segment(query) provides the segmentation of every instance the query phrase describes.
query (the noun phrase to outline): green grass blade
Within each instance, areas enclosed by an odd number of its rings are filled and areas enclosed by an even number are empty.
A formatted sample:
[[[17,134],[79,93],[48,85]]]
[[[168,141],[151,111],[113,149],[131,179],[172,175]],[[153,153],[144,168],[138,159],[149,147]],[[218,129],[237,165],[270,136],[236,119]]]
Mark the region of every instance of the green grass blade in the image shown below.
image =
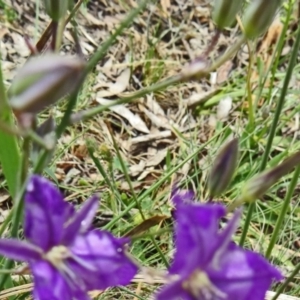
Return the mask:
[[[0,162],[4,175],[6,179],[10,195],[13,197],[15,196],[17,189],[18,182],[17,178],[21,159],[17,137],[4,132],[0,130]],[[2,69],[0,62],[0,120],[11,127],[15,126],[14,123],[13,114],[11,110],[7,104],[7,99],[6,92],[3,80]]]
[[[292,52],[289,61],[281,92],[278,100],[277,105],[273,119],[265,150],[262,159],[260,169],[261,173],[264,170],[267,164],[272,146],[275,134],[278,128],[278,124],[284,103],[286,96],[288,92],[288,88],[293,72],[294,68],[296,65],[297,59],[300,43],[300,28],[298,28],[296,36],[296,40],[293,46]],[[245,241],[250,224],[255,205],[255,201],[249,206],[242,235],[240,241],[240,246],[244,246],[243,245]]]
[[[293,175],[293,177],[291,181],[283,203],[282,206],[280,213],[273,231],[272,236],[265,255],[267,257],[266,258],[270,259],[272,251],[278,239],[279,234],[282,229],[282,226],[290,205],[292,197],[296,187],[300,173],[300,166],[298,166],[295,171]]]

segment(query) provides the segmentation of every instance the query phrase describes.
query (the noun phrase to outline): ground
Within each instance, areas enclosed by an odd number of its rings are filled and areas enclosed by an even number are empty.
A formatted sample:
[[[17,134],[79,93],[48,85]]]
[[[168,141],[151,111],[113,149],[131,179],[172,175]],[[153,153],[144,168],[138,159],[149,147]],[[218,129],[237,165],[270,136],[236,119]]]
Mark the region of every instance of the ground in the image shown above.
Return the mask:
[[[240,137],[240,158],[235,177],[228,191],[214,201],[228,204],[238,196],[245,181],[258,172],[260,160],[266,146],[267,134],[271,125],[292,49],[299,19],[299,10],[295,4],[288,19],[288,2],[281,15],[276,17],[267,33],[257,41],[247,43],[230,59],[208,77],[182,82],[162,90],[156,90],[128,104],[121,104],[70,127],[59,141],[51,163],[45,174],[57,183],[69,201],[79,204],[92,194],[99,193],[101,197],[101,208],[94,225],[112,230],[116,234],[136,237],[150,230],[162,232],[156,239],[157,245],[168,259],[172,255],[172,239],[162,230],[171,226],[171,212],[173,208],[169,200],[171,188],[175,182],[194,190],[202,202],[207,199],[207,179],[209,170],[221,145],[232,136]],[[136,92],[179,73],[189,61],[201,56],[209,47],[214,38],[216,29],[211,19],[211,1],[194,0],[182,1],[160,0],[151,4],[117,40],[88,77],[75,108],[76,112],[107,104],[112,100],[131,96]],[[30,51],[25,41],[41,46],[41,37],[51,21],[38,1],[8,1],[1,2],[0,29],[2,65],[5,83],[9,86],[17,71],[28,59]],[[76,20],[81,50],[87,61],[125,17],[130,9],[136,7],[136,1],[100,1],[85,1],[77,13]],[[268,167],[276,165],[285,157],[299,149],[299,79],[297,62],[285,101],[269,160]],[[264,253],[280,211],[291,176],[290,174],[272,188],[256,205],[245,247]],[[289,274],[299,262],[298,189],[297,185],[280,238],[273,249],[271,260]],[[144,264],[163,268],[163,263],[150,239],[145,238],[135,245],[132,251]],[[235,27],[222,33],[208,56],[212,62],[237,41],[240,30],[238,22]],[[61,54],[76,54],[76,49],[71,31],[73,27],[69,23],[64,33]],[[39,115],[39,121],[43,122],[51,115],[58,123],[66,107],[66,100]],[[3,180],[0,196],[2,223],[12,205]],[[299,282],[297,277],[284,292],[291,295],[297,295]],[[145,296],[150,290],[139,282],[135,292]],[[280,51],[275,46],[284,33],[284,43]],[[120,299],[131,296],[120,290]],[[278,64],[272,59],[278,55]],[[237,241],[242,230],[237,233]]]

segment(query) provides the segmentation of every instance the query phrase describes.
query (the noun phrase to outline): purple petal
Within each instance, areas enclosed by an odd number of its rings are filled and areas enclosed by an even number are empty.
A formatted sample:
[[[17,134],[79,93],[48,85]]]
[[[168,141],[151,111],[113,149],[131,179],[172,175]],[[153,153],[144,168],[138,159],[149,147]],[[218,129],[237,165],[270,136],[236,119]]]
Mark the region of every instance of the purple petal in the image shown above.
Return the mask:
[[[180,273],[183,277],[188,276],[193,272],[195,268],[205,268],[206,264],[209,263],[213,256],[217,246],[220,244],[219,227],[219,220],[225,213],[225,207],[222,205],[212,204],[186,205],[178,205],[176,212],[175,237],[176,250],[173,263],[170,269],[170,273]]]
[[[236,231],[238,227],[240,219],[242,213],[242,209],[237,209],[239,210],[236,210],[232,218],[228,221],[227,225],[219,235],[218,240],[218,242],[216,243],[214,252],[212,258],[211,263],[215,265],[214,266],[216,269],[220,267],[219,266],[220,260],[223,256],[228,250],[228,246],[229,248],[232,243],[232,237],[233,235]]]
[[[32,272],[34,277],[34,299],[39,300],[62,300],[60,299],[69,300],[89,300],[89,298],[85,291],[81,290],[78,284],[70,284],[71,279],[63,276],[62,274],[49,263],[45,261],[39,261],[31,265]]]
[[[99,200],[97,196],[93,196],[88,200],[84,203],[83,207],[78,212],[74,214],[72,218],[67,222],[66,227],[64,231],[63,239],[64,245],[70,245],[74,240],[77,234],[86,232],[90,227],[94,217],[98,208],[98,200]]]
[[[124,244],[129,240],[116,238],[108,232],[104,231],[93,230],[84,235],[78,235],[70,251],[74,254],[74,258],[69,260],[68,264],[75,274],[78,274],[85,283],[89,290],[96,289],[104,289],[108,287],[128,284],[137,272],[137,267],[126,255],[124,249]]]
[[[25,236],[32,242],[46,251],[50,248],[60,243],[63,232],[63,225],[70,213],[70,204],[64,201],[60,191],[49,181],[39,176],[35,175],[31,177],[27,186],[27,191],[25,197],[25,222],[24,227]]]
[[[273,279],[278,280],[282,279],[281,273],[259,254],[239,248],[232,243],[227,253],[222,256],[222,263],[219,270],[212,269],[208,273],[211,280],[214,285],[227,294],[228,299],[250,300],[254,299],[259,300],[264,300],[266,292],[270,287]]]
[[[17,240],[13,239],[0,239],[0,254],[12,259],[19,261],[28,261],[26,262],[34,261],[40,259],[41,259],[42,251],[37,247],[27,242]]]
[[[189,190],[180,190],[176,187],[174,187],[171,194],[171,199],[172,201],[176,206],[181,204],[188,203],[192,203],[195,196],[194,192]]]

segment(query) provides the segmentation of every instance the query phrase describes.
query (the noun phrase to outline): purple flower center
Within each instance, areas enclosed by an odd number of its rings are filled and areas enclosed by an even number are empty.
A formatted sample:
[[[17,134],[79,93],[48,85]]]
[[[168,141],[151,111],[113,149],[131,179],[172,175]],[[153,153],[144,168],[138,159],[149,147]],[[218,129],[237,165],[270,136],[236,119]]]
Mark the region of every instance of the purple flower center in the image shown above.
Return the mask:
[[[72,255],[68,248],[62,245],[57,246],[53,247],[45,254],[44,255],[44,259],[48,261],[55,267],[58,269],[61,269],[63,264],[63,260],[67,259],[68,258]]]
[[[182,283],[182,288],[189,293],[196,299],[200,299],[211,300],[216,298],[221,299],[227,299],[227,295],[219,289],[212,283],[207,274],[199,269],[197,269],[190,275],[188,279],[184,280]]]

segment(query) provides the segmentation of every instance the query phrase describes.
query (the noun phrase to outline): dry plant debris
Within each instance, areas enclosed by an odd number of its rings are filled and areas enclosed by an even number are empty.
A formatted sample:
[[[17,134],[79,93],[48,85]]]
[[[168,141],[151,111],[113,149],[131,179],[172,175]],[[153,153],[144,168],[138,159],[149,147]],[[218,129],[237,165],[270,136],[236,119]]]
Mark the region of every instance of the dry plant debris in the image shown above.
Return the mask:
[[[194,107],[202,104],[221,91],[223,86],[230,80],[232,72],[238,72],[245,75],[244,67],[248,61],[249,51],[245,46],[232,60],[225,64],[209,78],[187,82],[171,87],[166,90],[145,96],[134,103],[112,107],[106,112],[69,130],[60,140],[53,167],[56,179],[62,184],[80,188],[69,195],[69,199],[80,198],[95,191],[101,191],[106,188],[101,186],[102,177],[95,168],[86,148],[86,140],[92,140],[95,146],[96,156],[103,161],[103,152],[109,152],[112,157],[116,157],[114,142],[118,145],[121,155],[127,166],[134,188],[138,191],[151,185],[166,170],[166,157],[168,152],[176,164],[182,160],[182,152],[191,153],[191,149],[205,142],[212,136],[219,121],[226,122],[233,127],[240,122],[241,115],[234,110],[238,107],[230,96],[221,99],[219,105],[204,114],[195,114]],[[156,5],[150,4],[145,12],[137,18],[134,22],[109,50],[105,58],[99,63],[83,89],[77,110],[108,103],[117,98],[131,95],[137,90],[177,73],[190,60],[202,54],[207,48],[215,33],[215,29],[210,17],[211,1],[199,0],[161,0]],[[16,19],[9,23],[3,10],[0,15],[1,19],[0,29],[2,62],[4,75],[8,86],[17,69],[24,64],[30,53],[26,45],[25,39],[36,42],[48,25],[50,21],[36,1],[7,0],[6,5],[16,12]],[[79,10],[76,19],[83,53],[87,59],[110,34],[130,9],[136,6],[135,0],[123,2],[118,1],[92,0]],[[236,40],[238,27],[222,34],[214,50],[210,55],[212,59],[225,51]],[[274,25],[261,43],[258,53],[268,66],[270,54],[268,48],[273,45],[280,26]],[[61,53],[75,53],[74,41],[70,31],[72,26],[68,24],[64,33]],[[121,191],[127,192],[129,187],[120,168],[115,166],[113,172],[114,179],[119,182]],[[64,108],[63,104],[41,114],[41,121],[50,114],[59,119]],[[187,175],[191,166],[187,165],[177,172],[175,181]],[[2,200],[2,208],[7,201]]]

